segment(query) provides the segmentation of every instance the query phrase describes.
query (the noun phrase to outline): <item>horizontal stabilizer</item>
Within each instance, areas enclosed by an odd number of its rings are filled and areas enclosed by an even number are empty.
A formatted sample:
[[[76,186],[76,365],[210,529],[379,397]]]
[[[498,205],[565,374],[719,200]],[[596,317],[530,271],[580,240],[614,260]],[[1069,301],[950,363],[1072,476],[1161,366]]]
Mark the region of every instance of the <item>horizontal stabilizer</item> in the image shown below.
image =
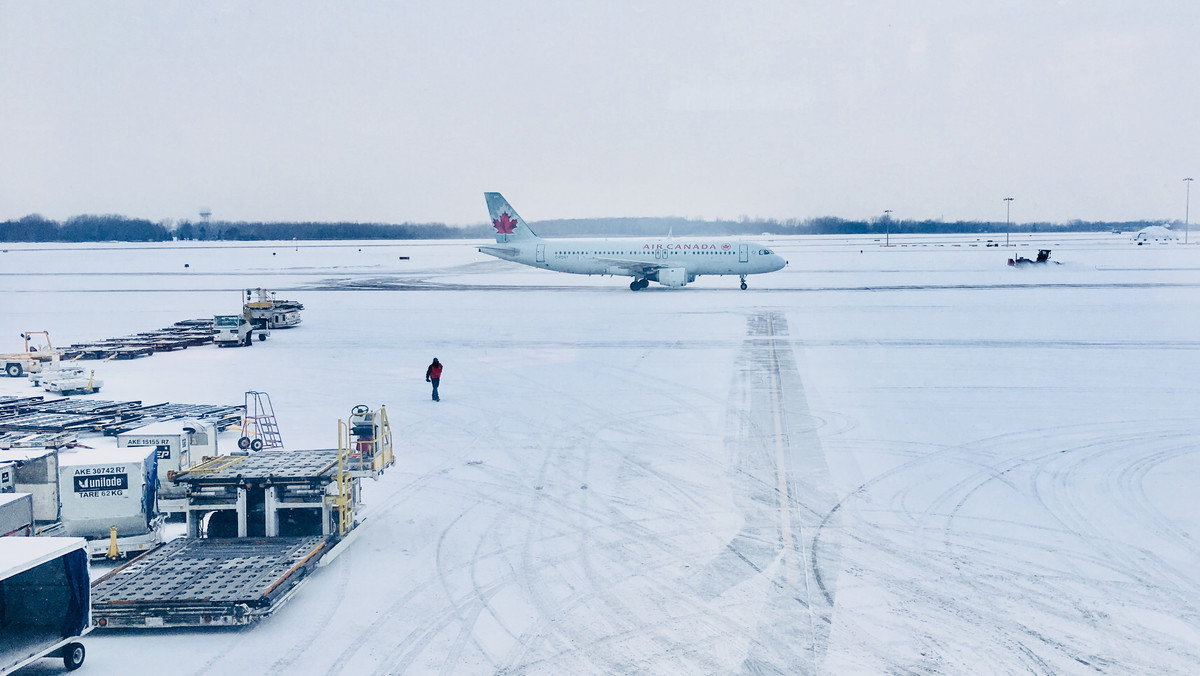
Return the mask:
[[[519,252],[519,248],[514,247],[481,246],[477,248],[479,252],[494,256],[511,258],[517,256]]]

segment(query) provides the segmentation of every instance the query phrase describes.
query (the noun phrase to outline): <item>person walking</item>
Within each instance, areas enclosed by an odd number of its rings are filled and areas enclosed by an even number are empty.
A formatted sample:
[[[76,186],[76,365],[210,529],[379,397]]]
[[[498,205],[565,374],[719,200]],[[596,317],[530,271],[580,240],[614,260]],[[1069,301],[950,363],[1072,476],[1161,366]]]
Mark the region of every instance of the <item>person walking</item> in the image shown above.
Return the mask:
[[[442,365],[436,357],[432,361],[428,367],[426,373],[426,381],[432,383],[432,401],[440,401],[438,390],[440,378],[442,371]]]

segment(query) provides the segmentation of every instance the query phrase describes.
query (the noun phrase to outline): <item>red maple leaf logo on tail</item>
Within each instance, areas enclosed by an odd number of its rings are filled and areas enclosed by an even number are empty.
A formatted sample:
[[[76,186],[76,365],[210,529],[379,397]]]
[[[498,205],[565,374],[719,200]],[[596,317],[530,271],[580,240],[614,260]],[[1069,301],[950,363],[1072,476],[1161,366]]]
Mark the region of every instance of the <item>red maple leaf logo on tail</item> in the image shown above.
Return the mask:
[[[518,221],[510,217],[508,213],[504,211],[499,219],[493,219],[493,224],[499,234],[512,234],[518,222]]]

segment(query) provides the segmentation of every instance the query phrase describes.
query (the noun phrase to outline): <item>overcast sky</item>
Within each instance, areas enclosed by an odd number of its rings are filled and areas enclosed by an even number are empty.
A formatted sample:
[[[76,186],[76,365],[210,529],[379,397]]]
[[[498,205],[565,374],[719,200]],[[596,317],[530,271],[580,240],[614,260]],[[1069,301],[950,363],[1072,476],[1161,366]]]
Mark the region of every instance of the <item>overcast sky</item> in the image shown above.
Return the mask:
[[[1171,1],[849,2],[624,2],[609,0],[474,2],[14,2],[0,0],[0,221],[35,213],[51,218],[110,213],[153,219],[194,219],[203,205],[218,219],[480,223],[487,221],[483,191],[502,191],[526,219],[621,216],[873,218],[890,208],[897,219],[1005,220],[1004,197],[1012,196],[1012,221],[1184,219],[1185,177],[1200,173],[1200,3]]]

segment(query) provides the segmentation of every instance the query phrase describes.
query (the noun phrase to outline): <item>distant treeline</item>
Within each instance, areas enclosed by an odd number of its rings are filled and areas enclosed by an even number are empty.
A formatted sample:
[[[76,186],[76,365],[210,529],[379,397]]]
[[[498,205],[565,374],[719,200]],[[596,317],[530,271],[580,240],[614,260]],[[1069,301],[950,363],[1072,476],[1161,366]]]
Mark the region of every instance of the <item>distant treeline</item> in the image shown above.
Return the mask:
[[[405,224],[296,222],[292,223],[231,222],[214,221],[196,222],[187,220],[155,222],[114,215],[74,217],[60,223],[34,214],[17,220],[0,222],[0,242],[94,242],[103,241],[156,242],[178,240],[212,241],[345,240],[491,238],[494,229],[487,225],[458,227],[437,223]],[[1030,223],[1012,224],[972,221],[897,220],[881,219],[858,221],[831,217],[779,220],[762,219],[706,220],[666,217],[662,218],[607,218],[547,220],[529,224],[539,235],[553,237],[604,236],[710,236],[729,235],[983,233],[1135,231],[1151,225],[1165,225],[1159,220],[1112,222],[1074,220],[1068,223]]]
[[[769,219],[697,220],[678,217],[654,218],[568,219],[543,221],[529,224],[539,235],[552,237],[641,235],[646,236],[660,236],[670,234],[677,236],[744,235],[872,234],[973,233],[1081,232],[1136,231],[1151,225],[1165,225],[1161,220],[1110,222],[1075,220],[1065,224],[1044,222],[1013,224],[980,221],[898,220],[884,218],[872,220],[849,220],[833,217],[778,220]]]
[[[433,239],[479,237],[485,236],[483,225],[473,231],[437,224],[311,223],[224,222],[220,221],[194,222],[186,220],[157,222],[114,215],[73,217],[62,223],[33,214],[15,221],[0,222],[0,242],[90,242],[105,241],[156,242],[177,240],[218,241],[384,239]]]

